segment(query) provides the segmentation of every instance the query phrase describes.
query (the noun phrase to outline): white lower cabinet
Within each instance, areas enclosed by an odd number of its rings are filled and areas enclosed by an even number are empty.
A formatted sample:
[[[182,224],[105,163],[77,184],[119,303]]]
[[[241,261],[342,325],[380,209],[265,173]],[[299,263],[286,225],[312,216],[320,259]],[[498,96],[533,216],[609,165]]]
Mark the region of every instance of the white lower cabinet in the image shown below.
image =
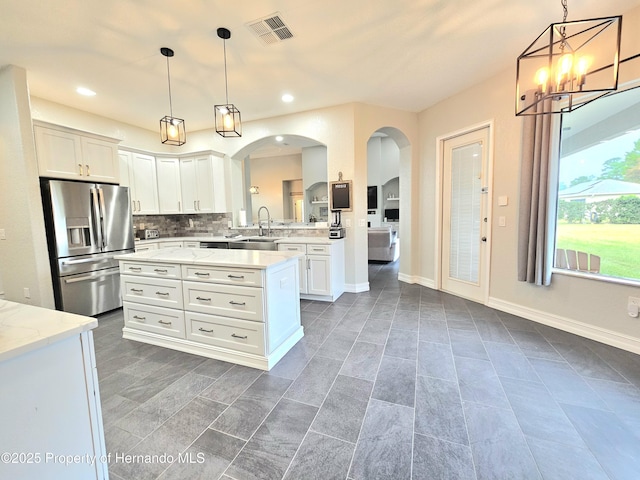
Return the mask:
[[[299,259],[300,271],[300,290],[301,298],[329,301],[335,301],[344,291],[344,243],[341,239],[327,244],[311,243],[279,243],[277,248],[281,251],[294,251],[306,254]]]
[[[121,282],[125,321],[124,338],[140,341],[265,370],[270,370],[303,335],[300,319],[299,290],[297,283],[296,257],[266,269],[172,263],[156,263],[152,261],[120,260]]]
[[[146,242],[143,244],[136,244],[135,247],[135,251],[138,252],[150,250],[156,250],[159,248],[159,244],[156,242]]]
[[[159,334],[179,338],[184,338],[185,334],[185,325],[184,314],[181,310],[153,306],[149,305],[139,305],[128,302],[124,304],[124,320],[125,326]]]
[[[255,322],[219,316],[190,312],[186,312],[187,338],[194,341],[259,355],[264,355],[265,351],[264,330],[264,324]]]

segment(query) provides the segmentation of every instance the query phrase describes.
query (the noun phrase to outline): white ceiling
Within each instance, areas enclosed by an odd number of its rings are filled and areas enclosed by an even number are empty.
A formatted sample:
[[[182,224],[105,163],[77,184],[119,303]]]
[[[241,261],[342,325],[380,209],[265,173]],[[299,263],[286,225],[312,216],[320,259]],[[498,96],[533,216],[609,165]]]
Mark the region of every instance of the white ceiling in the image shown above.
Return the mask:
[[[562,20],[561,0],[183,0],[60,0],[0,0],[0,65],[11,64],[26,68],[32,95],[155,131],[160,118],[169,114],[166,61],[159,51],[161,47],[171,47],[176,53],[170,61],[173,114],[186,120],[187,132],[213,127],[213,104],[224,103],[223,41],[216,36],[217,27],[228,27],[233,34],[226,44],[230,102],[239,108],[245,121],[351,102],[361,102],[417,112],[507,68],[515,68],[516,58],[550,23]],[[575,0],[569,2],[569,20],[621,14],[640,4],[640,0]],[[278,12],[294,34],[293,38],[266,47],[247,27],[248,22]],[[96,90],[96,97],[83,97],[74,92],[79,85]],[[286,105],[279,99],[285,91],[295,96],[295,102]]]

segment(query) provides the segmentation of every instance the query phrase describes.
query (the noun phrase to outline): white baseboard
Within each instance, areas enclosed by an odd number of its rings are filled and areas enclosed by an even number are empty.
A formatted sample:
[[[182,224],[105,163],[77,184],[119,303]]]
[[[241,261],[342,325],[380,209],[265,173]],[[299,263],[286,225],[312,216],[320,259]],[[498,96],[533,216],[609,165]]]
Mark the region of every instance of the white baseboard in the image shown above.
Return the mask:
[[[424,277],[410,275],[399,273],[398,278],[399,280],[407,283],[416,284],[427,287],[428,288],[435,289],[435,281]]]
[[[352,293],[358,293],[365,292],[370,290],[369,282],[363,282],[365,283],[353,284],[345,284],[344,287],[345,292]]]
[[[640,339],[596,326],[529,308],[513,303],[490,297],[487,302],[487,306],[502,311],[530,320],[600,342],[615,347],[638,354],[640,354]]]

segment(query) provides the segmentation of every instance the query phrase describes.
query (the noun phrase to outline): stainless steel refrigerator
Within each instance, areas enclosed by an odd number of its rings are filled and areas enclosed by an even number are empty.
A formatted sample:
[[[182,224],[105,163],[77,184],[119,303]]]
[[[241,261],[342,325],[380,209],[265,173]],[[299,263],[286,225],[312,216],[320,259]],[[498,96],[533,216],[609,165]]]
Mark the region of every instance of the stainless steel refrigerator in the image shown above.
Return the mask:
[[[113,257],[117,254],[134,252],[134,240],[128,188],[115,185],[41,179],[41,187],[56,309],[91,316],[99,314],[122,306],[118,263]]]

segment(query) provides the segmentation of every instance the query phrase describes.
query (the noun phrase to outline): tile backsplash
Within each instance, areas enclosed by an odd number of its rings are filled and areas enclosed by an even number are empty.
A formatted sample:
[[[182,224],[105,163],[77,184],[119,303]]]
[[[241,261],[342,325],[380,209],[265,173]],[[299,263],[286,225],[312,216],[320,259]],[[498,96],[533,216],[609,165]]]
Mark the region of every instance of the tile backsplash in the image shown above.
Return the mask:
[[[138,238],[144,238],[144,229],[158,229],[160,238],[194,236],[221,236],[229,234],[230,230],[228,226],[233,216],[229,213],[213,213],[211,214],[190,214],[168,215],[138,215],[133,217],[134,232]]]

